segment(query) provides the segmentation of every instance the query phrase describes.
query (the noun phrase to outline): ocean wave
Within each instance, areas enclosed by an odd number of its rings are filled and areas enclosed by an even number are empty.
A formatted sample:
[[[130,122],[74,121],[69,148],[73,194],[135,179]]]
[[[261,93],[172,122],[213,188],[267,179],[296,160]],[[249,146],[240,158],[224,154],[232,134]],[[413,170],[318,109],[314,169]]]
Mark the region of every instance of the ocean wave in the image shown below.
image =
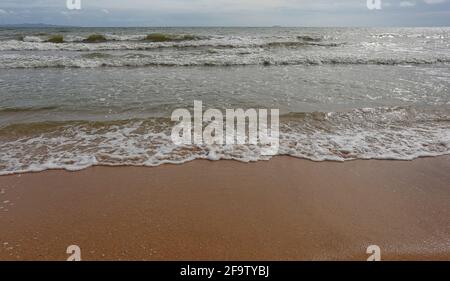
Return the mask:
[[[227,38],[210,38],[187,35],[179,37],[168,38],[148,37],[137,36],[137,40],[117,40],[112,37],[107,37],[97,41],[92,40],[94,43],[87,41],[88,39],[82,37],[70,40],[64,37],[63,42],[57,43],[48,42],[49,38],[43,38],[32,36],[28,36],[21,40],[11,40],[3,41],[0,45],[0,51],[74,51],[81,52],[85,51],[128,50],[152,50],[172,48],[182,49],[219,48],[227,49],[238,48],[292,48],[315,47],[336,47],[345,45],[345,42],[330,42],[312,39],[288,39],[271,41],[267,41],[259,39]]]
[[[310,46],[331,47],[336,47],[341,46],[346,44],[344,43],[335,43],[329,42],[329,43],[317,41],[311,40],[313,41],[299,41],[301,42],[295,41],[288,41],[272,42],[256,45],[252,47],[267,48],[274,48],[279,47],[290,48],[294,48]]]
[[[79,121],[57,122],[46,122],[8,125],[0,128],[0,175],[51,169],[79,170],[95,165],[115,165],[156,166],[167,163],[182,163],[196,159],[207,159],[212,160],[229,159],[248,162],[270,159],[261,155],[261,147],[254,145],[195,145],[175,146],[170,139],[171,129],[174,123],[164,118],[156,119],[138,119],[100,122]],[[280,117],[280,149],[278,155],[286,155],[318,161],[342,161],[358,159],[386,159],[411,160],[420,157],[450,154],[450,117],[448,111],[436,112],[419,111],[413,108],[393,107],[395,108],[365,108],[344,112],[326,112],[292,113]]]
[[[137,67],[160,66],[233,66],[260,65],[268,66],[273,65],[412,65],[445,64],[450,63],[450,56],[431,56],[415,57],[411,56],[399,57],[375,57],[353,56],[333,54],[288,54],[276,54],[268,53],[260,49],[242,48],[225,51],[216,49],[211,49],[205,52],[192,54],[192,53],[173,55],[158,52],[154,53],[149,52],[143,53],[129,53],[118,55],[112,53],[98,52],[88,53],[73,57],[45,55],[11,54],[6,54],[0,55],[0,68],[6,69],[19,68],[86,68],[109,67]]]
[[[0,114],[3,113],[10,113],[29,112],[33,112],[48,111],[53,110],[59,108],[55,106],[43,106],[41,107],[14,107],[0,108]]]
[[[211,37],[198,35],[186,34],[158,33],[142,34],[112,34],[108,33],[104,34],[100,34],[98,33],[85,36],[77,35],[53,34],[40,33],[32,35],[24,36],[18,36],[17,39],[18,41],[29,42],[46,42],[50,39],[55,36],[62,37],[65,43],[74,43],[95,42],[98,40],[89,40],[90,37],[95,37],[104,39],[101,41],[116,42],[148,41],[159,42],[174,42],[189,41],[209,39]]]
[[[324,37],[320,36],[301,35],[297,36],[298,39],[303,41],[312,42],[319,42],[323,41]]]

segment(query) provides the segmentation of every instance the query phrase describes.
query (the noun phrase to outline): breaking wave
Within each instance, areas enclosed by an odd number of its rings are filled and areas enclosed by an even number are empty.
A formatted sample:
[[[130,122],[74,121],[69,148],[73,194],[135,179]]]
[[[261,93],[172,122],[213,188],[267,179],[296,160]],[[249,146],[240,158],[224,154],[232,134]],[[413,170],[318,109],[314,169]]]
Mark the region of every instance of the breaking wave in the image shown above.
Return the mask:
[[[64,41],[64,43],[52,43],[38,37],[26,37],[23,41],[17,40],[10,40],[1,42],[0,51],[75,51],[79,52],[88,51],[103,51],[108,50],[112,51],[129,50],[155,50],[169,48],[185,49],[218,48],[226,49],[239,48],[299,48],[312,46],[321,47],[336,47],[345,45],[345,42],[326,42],[311,40],[283,40],[270,42],[266,42],[259,40],[243,40],[238,38],[207,40],[200,37],[195,39],[158,39],[160,40],[143,39],[130,41],[110,40],[100,41],[96,43],[85,42],[86,38],[79,41]],[[191,38],[189,37],[181,37],[184,38]]]
[[[158,66],[220,66],[271,65],[411,65],[444,64],[450,63],[450,55],[446,56],[402,57],[363,57],[329,54],[321,54],[304,56],[301,54],[268,54],[263,51],[256,49],[250,49],[242,48],[226,52],[212,49],[207,52],[194,55],[192,53],[180,54],[177,56],[170,56],[160,53],[128,53],[117,55],[111,53],[99,52],[88,53],[73,57],[59,56],[30,55],[16,54],[6,54],[0,55],[0,68],[6,69],[13,68],[85,68],[108,67],[135,67]]]
[[[411,65],[450,63],[447,36],[439,30],[428,31],[429,36],[421,37],[410,31],[401,36],[388,33],[368,33],[363,36],[354,37],[351,30],[346,33],[336,33],[331,30],[323,33],[270,33],[266,34],[262,33],[212,33],[201,30],[197,33],[169,33],[165,32],[144,34],[129,32],[90,34],[85,32],[71,32],[63,34],[31,34],[14,39],[7,37],[0,41],[0,68],[40,68],[63,67],[72,68],[119,67],[172,66],[221,66],[244,65],[331,65],[335,64],[358,65]]]
[[[176,146],[172,143],[170,135],[173,124],[170,120],[161,118],[112,121],[88,121],[44,122],[8,125],[0,128],[0,175],[54,169],[80,170],[95,165],[111,165],[156,166],[167,163],[182,163],[196,159],[207,159],[212,160],[229,159],[247,162],[270,159],[260,154],[261,147],[249,145],[232,145],[218,146],[194,145]],[[282,116],[280,121],[280,147],[279,154],[319,161],[329,160],[342,161],[357,159],[386,159],[411,160],[420,157],[450,154],[450,115],[446,111],[430,113],[402,107],[384,108],[357,109],[345,112],[327,112],[293,113]]]

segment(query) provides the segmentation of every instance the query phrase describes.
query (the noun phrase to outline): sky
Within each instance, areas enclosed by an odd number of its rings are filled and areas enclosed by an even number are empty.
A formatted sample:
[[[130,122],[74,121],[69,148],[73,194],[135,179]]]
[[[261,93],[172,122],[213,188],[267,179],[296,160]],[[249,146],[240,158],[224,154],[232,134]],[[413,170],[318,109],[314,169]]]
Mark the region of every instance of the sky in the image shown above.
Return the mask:
[[[450,26],[450,0],[369,0],[381,2],[381,9],[368,9],[367,0],[247,0],[69,0],[73,1],[81,1],[81,10],[71,10],[67,8],[66,0],[0,0],[0,25],[8,24],[37,23],[78,26],[255,26],[272,26],[276,25],[285,26]]]

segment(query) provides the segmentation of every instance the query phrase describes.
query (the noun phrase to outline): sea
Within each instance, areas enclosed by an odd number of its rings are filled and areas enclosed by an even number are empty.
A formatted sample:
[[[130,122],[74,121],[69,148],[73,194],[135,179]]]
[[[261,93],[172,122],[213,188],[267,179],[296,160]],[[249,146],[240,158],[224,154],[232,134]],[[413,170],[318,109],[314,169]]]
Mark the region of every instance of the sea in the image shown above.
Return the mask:
[[[149,28],[98,28],[52,27],[48,28],[0,28],[0,175],[55,169],[78,170],[95,165],[124,166],[156,166],[169,163],[179,164],[196,159],[222,160],[229,159],[246,162],[269,160],[257,145],[174,145],[170,136],[174,123],[170,119],[172,112],[179,108],[193,109],[194,100],[202,101],[205,109],[280,109],[280,146],[278,154],[318,161],[345,161],[359,159],[382,159],[405,160],[450,154],[450,27],[428,28],[247,28],[243,27]]]

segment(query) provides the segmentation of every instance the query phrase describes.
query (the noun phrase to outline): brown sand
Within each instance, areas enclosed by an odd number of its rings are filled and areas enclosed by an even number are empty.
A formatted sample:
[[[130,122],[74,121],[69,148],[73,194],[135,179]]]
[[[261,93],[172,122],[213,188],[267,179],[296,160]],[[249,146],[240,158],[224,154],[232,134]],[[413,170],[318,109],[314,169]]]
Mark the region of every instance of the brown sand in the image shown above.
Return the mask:
[[[77,172],[56,171],[0,177],[0,260],[65,260],[68,256],[65,252],[69,245],[75,244],[81,246],[83,260],[350,260],[366,260],[368,256],[365,252],[368,245],[375,244],[381,247],[383,260],[450,260],[450,156],[427,158],[409,162],[391,161],[355,161],[343,163],[322,162],[318,163],[286,157],[279,157],[267,162],[247,164],[230,161],[196,161],[182,165],[167,165],[154,168],[120,167],[96,167]]]

